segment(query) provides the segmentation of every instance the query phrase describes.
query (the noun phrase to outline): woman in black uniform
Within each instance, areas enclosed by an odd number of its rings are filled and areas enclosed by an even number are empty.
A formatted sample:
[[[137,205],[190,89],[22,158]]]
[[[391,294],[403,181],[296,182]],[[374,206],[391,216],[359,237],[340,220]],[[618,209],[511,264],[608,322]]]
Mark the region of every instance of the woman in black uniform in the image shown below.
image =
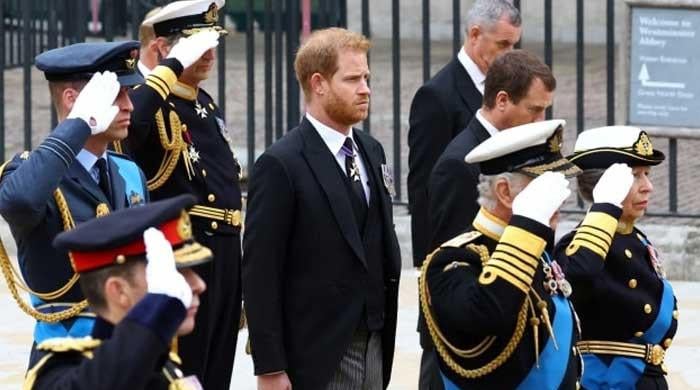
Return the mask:
[[[636,221],[645,213],[653,187],[649,174],[652,167],[664,161],[663,153],[654,149],[647,134],[638,128],[625,126],[611,126],[585,131],[579,135],[573,155],[568,158],[585,172],[577,178],[582,199],[593,203],[585,218],[576,229],[562,238],[557,245],[555,255],[573,289],[571,299],[580,318],[583,339],[577,345],[584,362],[583,387],[589,390],[604,389],[668,389],[663,359],[676,331],[678,314],[675,297],[663,271],[658,253],[642,231],[635,228]]]

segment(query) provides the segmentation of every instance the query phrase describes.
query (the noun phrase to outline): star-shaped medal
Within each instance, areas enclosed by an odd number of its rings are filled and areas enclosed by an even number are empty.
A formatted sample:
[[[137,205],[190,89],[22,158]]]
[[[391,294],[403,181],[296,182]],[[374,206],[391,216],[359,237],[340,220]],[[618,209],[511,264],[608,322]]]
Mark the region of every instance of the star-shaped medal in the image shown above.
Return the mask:
[[[195,149],[194,145],[189,145],[188,153],[191,161],[195,163],[199,162],[200,156],[199,152]]]
[[[353,164],[351,167],[350,172],[350,177],[351,177],[353,181],[360,181],[359,169],[357,165]]]
[[[206,107],[202,106],[197,100],[195,103],[195,110],[197,114],[198,115],[203,119],[207,117],[208,113],[207,112]]]

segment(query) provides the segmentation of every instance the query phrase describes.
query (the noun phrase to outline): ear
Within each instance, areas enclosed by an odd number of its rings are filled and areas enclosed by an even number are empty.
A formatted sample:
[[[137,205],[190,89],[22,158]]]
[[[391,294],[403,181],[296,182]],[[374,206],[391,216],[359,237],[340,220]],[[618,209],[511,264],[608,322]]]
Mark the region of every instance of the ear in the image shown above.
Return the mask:
[[[325,78],[319,73],[313,73],[309,80],[309,84],[312,92],[316,95],[323,95],[326,93],[327,83]]]
[[[482,33],[481,28],[480,26],[476,25],[474,25],[467,30],[467,36],[469,41],[473,43],[475,41],[479,38]]]
[[[494,187],[494,193],[497,200],[499,204],[511,210],[514,197],[511,190],[507,180],[504,178],[500,178],[495,182]]]
[[[111,276],[106,279],[104,286],[104,295],[108,306],[113,305],[125,310],[131,307],[133,303],[131,297],[126,290],[130,287],[124,278],[117,276]]]
[[[161,57],[162,58],[166,58],[169,53],[171,48],[167,41],[164,37],[158,37],[152,41],[150,45],[155,45],[155,49],[157,52]]]
[[[497,94],[495,98],[495,103],[494,107],[499,110],[502,111],[506,110],[507,105],[510,101],[510,97],[508,93],[506,91],[500,90]]]
[[[64,89],[61,94],[61,104],[65,109],[66,116],[71,110],[80,92],[70,87]]]

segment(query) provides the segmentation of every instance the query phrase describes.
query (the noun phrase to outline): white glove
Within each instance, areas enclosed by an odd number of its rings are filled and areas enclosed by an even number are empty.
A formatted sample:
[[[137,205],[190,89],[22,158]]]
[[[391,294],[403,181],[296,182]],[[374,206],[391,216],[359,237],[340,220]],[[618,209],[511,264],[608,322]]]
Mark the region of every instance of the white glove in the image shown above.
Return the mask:
[[[622,208],[622,203],[629,192],[634,180],[632,170],[628,165],[620,163],[616,163],[607,168],[596,184],[592,192],[594,203],[609,203]]]
[[[183,68],[187,68],[196,62],[208,50],[217,46],[219,42],[219,33],[210,30],[198,32],[188,37],[180,38],[176,44],[171,49],[167,57],[168,58],[175,58],[182,64]]]
[[[561,206],[571,193],[568,187],[569,183],[563,174],[556,172],[546,172],[530,182],[515,198],[512,205],[513,214],[523,216],[534,220],[546,226],[549,226],[549,221],[554,214]]]
[[[76,99],[70,112],[67,117],[68,119],[77,118],[81,119],[86,122],[91,129],[93,135],[104,132],[110,126],[120,109],[114,104],[121,87],[114,72],[106,71],[104,73],[96,72],[89,81],[83,88]]]
[[[192,290],[182,274],[177,271],[175,264],[175,260],[172,248],[170,244],[165,238],[162,232],[155,228],[150,228],[145,231],[143,235],[146,248],[146,255],[148,262],[146,268],[146,277],[149,293],[153,293],[164,294],[180,300],[186,308],[189,308],[192,300]]]

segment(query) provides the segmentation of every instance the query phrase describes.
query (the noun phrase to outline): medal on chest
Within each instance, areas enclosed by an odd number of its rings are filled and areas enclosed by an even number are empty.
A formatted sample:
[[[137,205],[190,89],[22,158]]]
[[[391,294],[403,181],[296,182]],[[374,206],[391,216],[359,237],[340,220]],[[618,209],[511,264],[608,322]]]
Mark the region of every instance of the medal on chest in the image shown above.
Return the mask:
[[[185,168],[189,179],[191,182],[192,177],[196,175],[196,172],[193,166],[193,163],[198,163],[200,159],[200,152],[196,149],[187,125],[182,124],[182,138],[184,142],[182,149],[182,155]]]
[[[547,261],[543,259],[542,261],[543,265],[543,270],[545,277],[544,283],[544,288],[550,295],[554,295],[560,292],[563,296],[567,298],[571,295],[573,290],[571,284],[566,279],[563,271],[560,265],[555,261]]]
[[[206,107],[207,106],[203,106],[198,102],[200,101],[195,101],[195,113],[202,119],[203,119],[207,118],[208,114]]]

